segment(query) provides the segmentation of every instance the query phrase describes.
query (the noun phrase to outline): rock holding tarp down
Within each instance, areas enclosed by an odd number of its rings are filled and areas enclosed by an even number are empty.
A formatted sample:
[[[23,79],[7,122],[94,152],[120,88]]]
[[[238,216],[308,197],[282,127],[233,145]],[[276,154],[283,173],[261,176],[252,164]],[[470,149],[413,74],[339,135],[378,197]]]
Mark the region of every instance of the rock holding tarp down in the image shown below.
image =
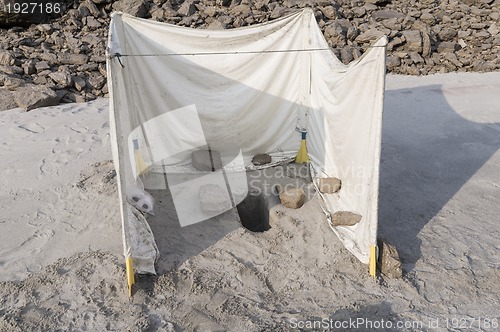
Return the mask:
[[[332,222],[334,226],[353,226],[360,222],[362,218],[362,216],[358,214],[352,212],[346,211],[336,211],[332,216]]]
[[[305,193],[303,189],[301,188],[291,188],[289,189],[283,189],[285,190],[278,189],[276,190],[281,190],[279,197],[281,202],[285,207],[295,209],[301,208],[305,201]]]
[[[252,159],[253,166],[254,165],[259,166],[271,163],[272,159],[272,157],[268,154],[256,154]]]
[[[394,245],[390,244],[383,240],[379,239],[378,240],[379,255],[378,260],[378,267],[381,273],[389,278],[402,278],[402,272],[401,261],[397,249]]]
[[[321,193],[330,194],[337,192],[341,189],[341,180],[337,179],[339,178],[320,178],[319,181],[318,188]]]

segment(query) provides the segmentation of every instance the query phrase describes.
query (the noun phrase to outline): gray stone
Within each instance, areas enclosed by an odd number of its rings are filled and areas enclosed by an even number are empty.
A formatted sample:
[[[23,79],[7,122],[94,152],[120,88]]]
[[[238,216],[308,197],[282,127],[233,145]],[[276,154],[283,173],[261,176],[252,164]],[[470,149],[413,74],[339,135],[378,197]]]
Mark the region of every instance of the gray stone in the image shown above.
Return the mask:
[[[327,18],[332,20],[338,18],[337,10],[332,6],[331,5],[329,6],[321,7],[319,8],[323,15]]]
[[[372,12],[371,15],[373,18],[378,19],[384,19],[399,18],[401,19],[405,17],[406,15],[396,10],[388,9],[383,9],[385,10],[380,10]]]
[[[345,45],[346,43],[346,35],[342,27],[338,22],[334,21],[332,23],[327,26],[326,27],[324,31],[325,38],[329,41],[330,41],[331,46],[333,46],[340,47]]]
[[[18,107],[16,103],[14,98],[14,94],[10,91],[2,88],[0,88],[0,111],[3,111],[11,109],[16,108]]]
[[[92,15],[94,17],[98,17],[100,16],[100,12],[96,5],[94,3],[87,0],[88,1],[81,2],[78,8],[79,15],[80,17],[84,17]]]
[[[2,72],[9,75],[19,75],[24,73],[24,71],[22,68],[15,66],[4,65],[0,65],[0,72]]]
[[[149,1],[145,0],[120,0],[112,3],[112,8],[117,11],[121,11],[137,17],[143,18],[147,15],[149,8]]]
[[[217,151],[200,150],[192,152],[192,166],[196,169],[202,171],[214,171],[218,170],[222,168],[222,161],[220,155]]]
[[[449,41],[456,37],[458,33],[456,29],[450,28],[446,28],[446,27],[442,29],[441,29],[438,34],[439,38],[443,41]]]
[[[23,70],[26,75],[31,75],[37,72],[36,66],[36,61],[32,59],[28,59],[30,60],[26,60],[22,65]]]
[[[303,189],[301,188],[294,188],[286,189],[286,188],[280,192],[279,196],[281,203],[284,206],[288,208],[296,209],[301,208],[305,201],[305,193]]]
[[[272,157],[268,154],[256,154],[252,159],[252,163],[257,166],[271,163],[272,159]]]
[[[231,209],[232,207],[231,201],[227,189],[223,188],[216,184],[207,184],[200,187],[199,196],[201,210],[206,213],[222,213]]]
[[[59,63],[64,64],[77,65],[81,65],[87,63],[88,59],[88,56],[84,54],[64,53],[59,53],[57,56]]]
[[[355,40],[358,42],[364,43],[371,42],[375,41],[376,39],[383,35],[387,35],[388,33],[387,32],[389,31],[385,31],[379,30],[375,28],[372,28],[360,34]]]
[[[66,71],[57,71],[59,72],[54,72],[49,74],[48,76],[60,87],[58,88],[63,88],[70,87],[72,84],[72,79],[70,73]]]
[[[88,84],[94,89],[98,89],[98,90],[102,88],[106,82],[106,78],[100,75],[91,75],[88,79]]]
[[[447,53],[451,52],[452,53],[459,50],[461,48],[460,45],[454,42],[440,42],[437,47],[437,52],[442,53]]]
[[[378,263],[378,267],[381,273],[385,276],[389,278],[402,278],[402,272],[401,261],[396,247],[384,241],[379,239],[377,243],[379,251]]]
[[[337,178],[333,177],[331,178],[321,178],[319,179],[318,188],[321,193],[330,194],[337,192],[341,189],[341,180]]]
[[[15,60],[16,60],[12,52],[10,51],[2,51],[4,52],[0,52],[0,65],[3,65],[10,66],[15,64]]]
[[[414,51],[420,53],[421,53],[423,49],[422,44],[422,36],[420,31],[418,30],[407,30],[402,32],[402,35],[405,37],[406,41],[405,46],[404,44],[404,49],[408,51]]]
[[[19,107],[23,108],[27,111],[40,107],[51,106],[57,105],[59,100],[56,93],[51,89],[47,87],[43,86],[32,85],[28,85],[17,90],[14,94],[15,101]]]
[[[86,80],[79,76],[74,76],[73,78],[73,82],[75,87],[78,91],[82,91],[83,89],[86,85]]]
[[[50,69],[50,65],[45,61],[40,61],[36,63],[35,64],[35,68],[38,74],[39,72],[39,74],[43,71],[48,70]]]
[[[338,211],[331,215],[333,225],[336,226],[351,226],[355,225],[361,221],[362,217],[361,215],[347,211]]]
[[[196,11],[196,8],[193,0],[185,0],[179,8],[177,12],[181,15],[184,16],[189,16],[193,15]]]
[[[344,64],[349,64],[352,60],[353,62],[354,58],[350,47],[349,46],[345,46],[340,50],[341,60]]]

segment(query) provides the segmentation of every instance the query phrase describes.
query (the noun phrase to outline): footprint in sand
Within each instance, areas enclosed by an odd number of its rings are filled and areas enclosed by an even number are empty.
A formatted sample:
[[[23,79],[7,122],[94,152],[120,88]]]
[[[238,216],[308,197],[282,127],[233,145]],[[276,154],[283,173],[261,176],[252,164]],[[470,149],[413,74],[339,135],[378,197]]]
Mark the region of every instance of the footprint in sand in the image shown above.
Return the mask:
[[[23,129],[32,133],[41,133],[45,131],[45,128],[35,122],[29,122],[31,123],[22,124],[17,127]]]
[[[0,252],[0,256],[3,257],[6,262],[10,261],[14,261],[26,256],[32,255],[34,253],[41,252],[43,248],[50,240],[55,234],[54,230],[50,229],[38,229],[40,230],[35,230],[35,232],[23,241],[19,246]]]

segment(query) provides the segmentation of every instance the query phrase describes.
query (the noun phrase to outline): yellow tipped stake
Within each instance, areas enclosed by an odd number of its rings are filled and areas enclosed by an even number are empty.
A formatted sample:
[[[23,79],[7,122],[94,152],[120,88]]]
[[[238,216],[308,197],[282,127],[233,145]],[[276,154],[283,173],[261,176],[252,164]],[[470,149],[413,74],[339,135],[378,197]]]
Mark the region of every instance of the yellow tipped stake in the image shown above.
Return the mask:
[[[128,286],[129,296],[130,298],[132,295],[132,287],[135,283],[135,279],[134,275],[132,257],[130,256],[129,255],[126,259],[126,270]]]
[[[306,144],[306,136],[307,132],[303,131],[302,133],[301,131],[302,137],[301,144],[299,150],[295,159],[295,163],[299,163],[300,164],[305,163],[309,163],[310,162],[307,151]]]
[[[139,149],[139,144],[137,139],[133,139],[134,150],[134,154],[136,165],[136,174],[139,175],[143,174],[143,173],[147,172],[148,166],[142,157],[142,156]]]
[[[375,279],[376,279],[376,264],[377,260],[376,255],[376,245],[372,244],[370,247],[369,269],[369,272],[371,276]]]

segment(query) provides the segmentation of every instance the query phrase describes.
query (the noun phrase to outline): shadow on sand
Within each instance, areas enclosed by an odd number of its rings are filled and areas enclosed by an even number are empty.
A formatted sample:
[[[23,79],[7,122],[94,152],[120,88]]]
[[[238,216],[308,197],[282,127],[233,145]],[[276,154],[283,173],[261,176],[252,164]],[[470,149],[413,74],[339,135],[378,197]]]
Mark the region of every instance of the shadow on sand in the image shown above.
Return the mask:
[[[459,115],[447,101],[444,90],[440,84],[421,87],[386,91],[383,121],[382,147],[379,196],[379,222],[378,233],[380,237],[395,245],[398,249],[403,263],[403,269],[407,272],[411,271],[421,256],[421,242],[419,234],[426,224],[433,219],[446,204],[500,147],[500,123],[477,123],[468,120]]]

